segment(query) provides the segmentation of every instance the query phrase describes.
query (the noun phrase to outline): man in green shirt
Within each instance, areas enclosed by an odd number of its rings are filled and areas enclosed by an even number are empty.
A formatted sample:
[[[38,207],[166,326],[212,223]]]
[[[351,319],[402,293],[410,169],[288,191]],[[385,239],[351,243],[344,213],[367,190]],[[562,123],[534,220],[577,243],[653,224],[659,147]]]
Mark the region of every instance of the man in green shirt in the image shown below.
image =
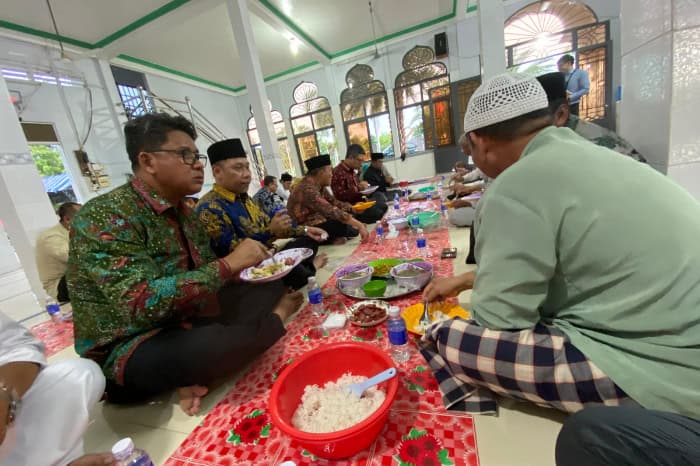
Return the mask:
[[[424,297],[429,301],[458,295],[462,290],[473,289],[471,304],[472,321],[456,320],[432,327],[427,333],[424,351],[439,379],[447,402],[458,404],[464,409],[493,410],[492,392],[571,412],[592,404],[616,405],[629,404],[696,417],[700,415],[700,204],[689,193],[655,170],[583,139],[568,128],[554,128],[545,92],[535,78],[508,73],[484,82],[471,98],[465,118],[465,129],[475,163],[488,176],[495,179],[479,204],[475,219],[478,270],[458,276],[436,279],[426,288]],[[649,211],[655,212],[655,222],[649,222]],[[657,247],[662,237],[666,248]]]
[[[168,390],[178,389],[182,410],[191,415],[197,412],[208,385],[250,362],[285,334],[284,322],[304,302],[301,293],[288,294],[280,281],[260,285],[238,284],[240,271],[269,257],[266,246],[247,238],[218,260],[210,248],[207,233],[185,201],[186,196],[199,192],[203,184],[206,156],[199,154],[195,145],[196,131],[187,119],[161,113],[144,115],[128,122],[124,129],[127,150],[135,174],[129,182],[86,203],[72,223],[67,279],[73,305],[76,352],[100,364],[107,379],[107,396],[111,402],[136,402]]]

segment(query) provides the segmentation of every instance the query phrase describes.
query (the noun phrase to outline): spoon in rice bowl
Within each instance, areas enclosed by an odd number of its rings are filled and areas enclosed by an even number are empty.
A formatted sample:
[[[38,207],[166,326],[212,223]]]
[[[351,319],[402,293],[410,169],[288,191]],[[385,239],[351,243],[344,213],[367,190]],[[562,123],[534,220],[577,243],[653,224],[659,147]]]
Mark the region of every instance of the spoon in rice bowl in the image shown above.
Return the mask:
[[[397,373],[396,368],[392,367],[376,375],[361,383],[351,384],[345,388],[358,398],[361,398],[364,392],[368,389],[380,383],[390,379],[394,377]]]

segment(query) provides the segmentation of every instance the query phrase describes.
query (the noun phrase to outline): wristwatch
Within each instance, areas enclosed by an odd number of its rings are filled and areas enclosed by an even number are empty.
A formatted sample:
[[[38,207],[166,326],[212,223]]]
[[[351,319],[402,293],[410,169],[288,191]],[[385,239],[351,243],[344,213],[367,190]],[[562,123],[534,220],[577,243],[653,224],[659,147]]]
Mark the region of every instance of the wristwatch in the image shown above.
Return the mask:
[[[308,236],[308,227],[306,226],[305,225],[303,229],[304,235],[304,236]]]
[[[4,383],[0,381],[0,396],[5,397],[8,401],[9,406],[8,413],[7,425],[8,427],[12,425],[16,419],[19,408],[20,408],[21,402],[17,393],[15,390]]]

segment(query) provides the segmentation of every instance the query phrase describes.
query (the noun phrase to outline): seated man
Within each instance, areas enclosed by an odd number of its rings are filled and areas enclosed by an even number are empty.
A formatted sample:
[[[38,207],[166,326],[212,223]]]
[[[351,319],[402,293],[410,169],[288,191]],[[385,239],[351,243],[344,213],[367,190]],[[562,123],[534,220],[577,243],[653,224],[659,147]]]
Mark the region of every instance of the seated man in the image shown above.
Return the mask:
[[[4,466],[45,465],[58,466],[99,466],[116,464],[110,453],[84,455],[82,438],[90,419],[90,412],[99,401],[104,391],[105,379],[99,367],[94,362],[84,359],[66,359],[47,365],[42,345],[23,327],[0,311],[0,463]]]
[[[644,409],[640,407],[591,407],[578,412],[567,419],[557,439],[556,448],[556,466],[700,466],[700,420],[672,413]]]
[[[322,267],[326,261],[325,255],[316,256],[318,244],[326,233],[319,228],[300,226],[292,228],[290,217],[284,209],[268,216],[247,194],[252,176],[244,148],[240,139],[230,139],[214,143],[206,150],[212,165],[212,172],[216,182],[211,191],[203,196],[197,207],[197,214],[209,235],[212,247],[217,256],[224,257],[236,248],[240,242],[247,238],[253,239],[271,248],[274,239],[296,237],[285,245],[284,249],[299,248],[308,248],[314,250],[314,255],[300,264],[282,280],[286,285],[295,289],[299,289],[306,285],[308,277],[316,275],[316,267]],[[276,179],[267,175],[266,182],[269,178]]]
[[[353,211],[350,204],[337,200],[327,189],[331,182],[332,175],[330,156],[326,154],[311,158],[305,161],[308,172],[292,190],[287,206],[292,219],[298,223],[317,227],[327,232],[329,236],[327,242],[333,244],[343,244],[348,237],[354,237],[360,234],[363,241],[367,239],[369,235],[365,226],[351,215]]]
[[[137,402],[177,387],[181,406],[188,415],[196,413],[209,384],[247,364],[273,344],[285,333],[284,322],[303,302],[301,293],[288,294],[280,281],[255,286],[235,283],[241,270],[257,264],[270,255],[264,245],[249,239],[242,242],[229,254],[219,259],[212,253],[205,229],[183,202],[185,197],[202,190],[206,156],[199,154],[194,143],[196,131],[186,118],[159,113],[146,115],[130,120],[124,127],[127,151],[135,174],[129,182],[87,202],[73,222],[67,277],[72,299],[76,352],[99,363],[107,378],[107,398],[113,402]]]
[[[340,201],[352,204],[365,201],[367,197],[363,195],[360,191],[365,189],[369,186],[367,182],[360,182],[356,171],[360,169],[362,165],[362,160],[365,154],[364,148],[357,144],[351,144],[348,148],[346,154],[346,158],[337,166],[333,169],[332,174],[331,188],[335,197]],[[369,200],[373,200],[377,203],[370,208],[354,216],[362,222],[368,224],[374,223],[382,218],[388,208],[383,194],[376,192],[369,196]]]
[[[269,217],[273,217],[277,211],[285,207],[285,201],[277,194],[278,186],[276,177],[270,175],[266,175],[263,180],[263,187],[253,196],[253,200],[264,213]],[[247,195],[247,187],[245,193]]]
[[[554,125],[560,127],[564,126],[570,128],[582,137],[596,144],[613,150],[641,162],[646,163],[646,159],[625,140],[614,132],[596,124],[582,119],[571,113],[566,88],[566,79],[564,74],[559,71],[538,76],[538,80],[547,93],[550,111],[554,118]]]
[[[401,190],[391,190],[387,188],[394,188],[398,187],[398,183],[394,183],[394,179],[389,173],[383,163],[384,155],[383,153],[372,153],[370,166],[365,171],[362,176],[363,180],[371,186],[378,186],[377,192],[384,193],[386,200],[390,200],[393,199],[395,194],[402,195]]]
[[[478,270],[457,276],[436,279],[425,289],[424,298],[429,301],[458,295],[461,291],[473,288],[470,307],[473,320],[455,320],[432,327],[427,333],[424,353],[439,378],[445,399],[464,410],[495,410],[492,392],[573,413],[589,405],[630,405],[700,417],[700,320],[697,313],[700,300],[700,203],[677,184],[650,167],[586,141],[569,129],[553,127],[545,91],[536,79],[507,72],[483,83],[472,96],[465,117],[465,131],[475,163],[486,175],[495,179],[480,202],[475,222]],[[657,213],[658,220],[649,224],[649,209]],[[671,247],[656,248],[660,237]],[[514,95],[522,96],[517,101],[505,97]]]
[[[38,237],[36,243],[36,265],[42,285],[48,296],[52,297],[60,303],[70,302],[65,276],[69,252],[69,233],[71,221],[80,208],[81,204],[70,202],[61,204],[58,210],[59,223],[53,227],[41,233]]]
[[[285,204],[289,200],[290,191],[293,180],[293,178],[291,174],[284,172],[280,177],[280,184],[277,190],[277,194],[281,197]]]

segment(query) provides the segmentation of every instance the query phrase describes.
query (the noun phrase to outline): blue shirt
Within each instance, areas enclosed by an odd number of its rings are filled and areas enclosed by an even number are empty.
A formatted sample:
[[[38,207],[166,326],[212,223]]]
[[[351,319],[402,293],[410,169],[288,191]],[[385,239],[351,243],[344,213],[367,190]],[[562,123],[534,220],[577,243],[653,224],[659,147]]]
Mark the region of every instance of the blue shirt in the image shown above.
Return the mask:
[[[569,97],[569,104],[576,104],[580,102],[581,97],[589,93],[590,87],[590,83],[588,73],[582,69],[574,69],[572,72],[566,75],[567,83],[567,90],[571,93]]]

